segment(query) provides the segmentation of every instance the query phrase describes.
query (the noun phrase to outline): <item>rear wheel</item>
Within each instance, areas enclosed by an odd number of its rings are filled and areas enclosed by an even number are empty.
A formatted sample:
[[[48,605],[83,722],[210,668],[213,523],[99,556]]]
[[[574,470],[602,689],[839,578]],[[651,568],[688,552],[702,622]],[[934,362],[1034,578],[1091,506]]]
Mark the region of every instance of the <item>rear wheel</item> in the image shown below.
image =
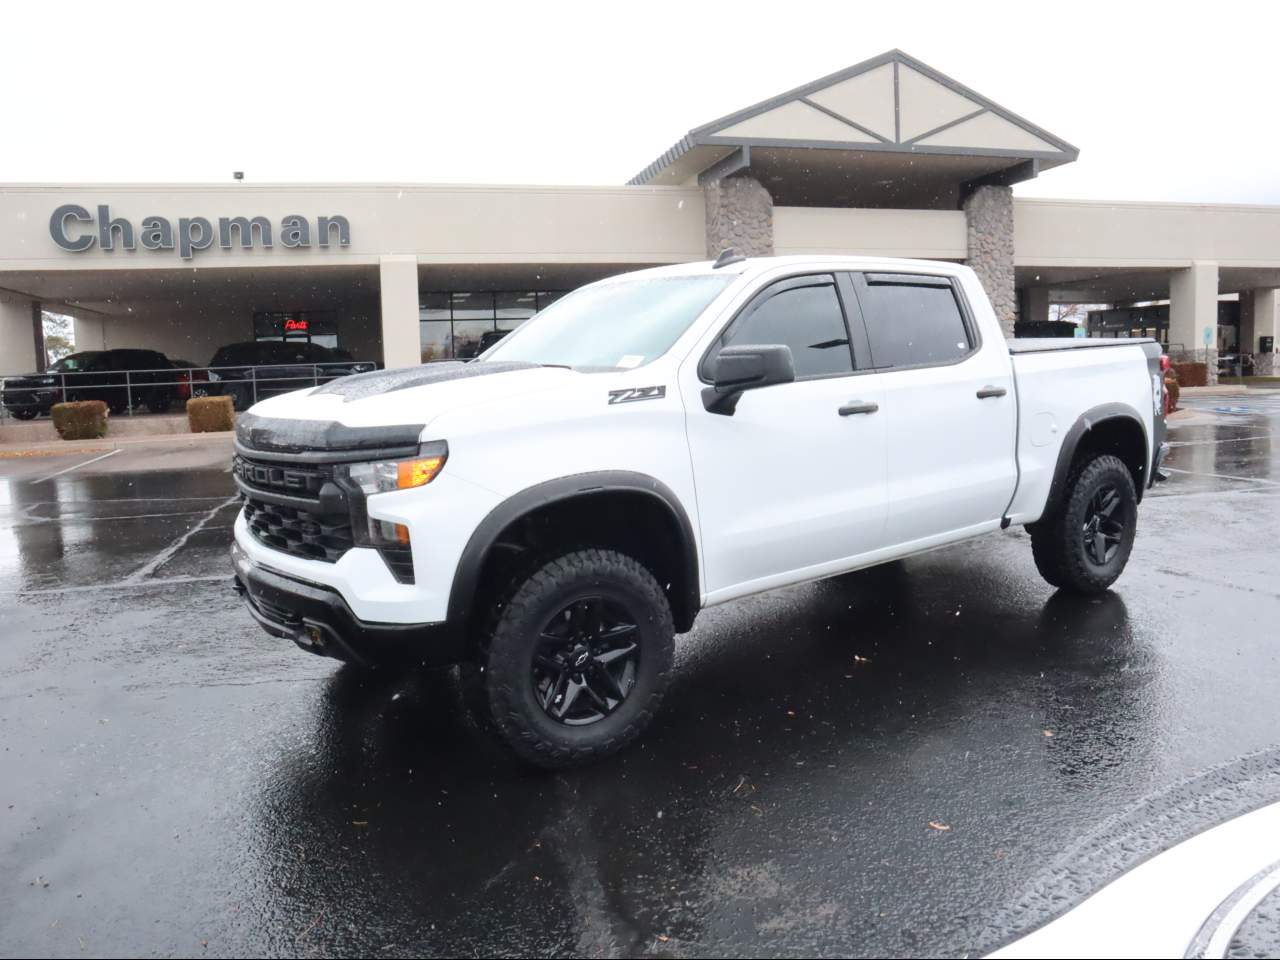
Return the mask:
[[[1040,521],[1031,532],[1033,553],[1038,570],[1049,584],[1077,593],[1094,594],[1103,592],[1118,578],[1125,568],[1136,534],[1137,498],[1132,476],[1122,461],[1112,455],[1100,455],[1083,460],[1074,467],[1069,478],[1064,502],[1053,515]]]
[[[21,420],[33,420],[38,414],[38,410],[31,408],[21,408],[19,409],[12,409],[8,412],[14,417]]]
[[[149,411],[155,414],[160,414],[168,411],[172,404],[172,398],[165,391],[152,392],[147,398],[146,405]]]
[[[674,630],[670,608],[662,588],[646,568],[628,556],[609,550],[585,549],[556,558],[515,583],[506,603],[500,605],[482,654],[483,678],[481,687],[492,723],[505,743],[524,760],[546,768],[562,768],[594,761],[616,752],[638,737],[657,710],[668,682],[674,651]]]

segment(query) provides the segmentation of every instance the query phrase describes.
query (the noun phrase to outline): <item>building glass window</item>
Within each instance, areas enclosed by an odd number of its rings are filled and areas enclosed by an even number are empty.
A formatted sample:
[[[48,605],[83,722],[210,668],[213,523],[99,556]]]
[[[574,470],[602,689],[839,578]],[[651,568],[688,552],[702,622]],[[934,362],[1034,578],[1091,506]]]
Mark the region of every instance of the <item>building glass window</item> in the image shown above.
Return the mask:
[[[440,291],[423,293],[420,297],[420,356],[422,362],[446,359],[471,359],[542,309],[563,295],[567,291]]]
[[[496,294],[496,310],[497,330],[507,332],[513,330],[537,311],[537,292],[502,293]]]

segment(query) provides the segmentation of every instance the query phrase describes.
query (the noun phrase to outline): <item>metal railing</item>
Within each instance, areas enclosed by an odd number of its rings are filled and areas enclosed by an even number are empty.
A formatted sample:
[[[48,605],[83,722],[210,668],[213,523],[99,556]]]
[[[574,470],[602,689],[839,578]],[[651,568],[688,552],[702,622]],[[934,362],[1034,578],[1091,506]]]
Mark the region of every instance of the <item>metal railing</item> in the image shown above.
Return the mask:
[[[338,361],[323,363],[292,362],[251,365],[152,368],[92,371],[49,371],[38,374],[13,374],[0,376],[0,420],[12,417],[27,419],[48,413],[51,406],[69,399],[105,400],[114,413],[134,414],[140,406],[162,413],[177,400],[197,396],[231,396],[240,410],[249,407],[263,397],[319,385],[349,374],[374,371],[378,364],[366,361]]]

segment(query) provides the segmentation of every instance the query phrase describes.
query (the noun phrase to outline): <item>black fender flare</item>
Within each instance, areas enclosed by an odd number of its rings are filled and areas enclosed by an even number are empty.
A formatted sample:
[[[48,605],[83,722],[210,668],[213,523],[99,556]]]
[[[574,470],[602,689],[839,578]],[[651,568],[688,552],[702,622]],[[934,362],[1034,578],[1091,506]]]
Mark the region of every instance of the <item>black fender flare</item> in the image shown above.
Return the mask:
[[[461,626],[465,624],[478,589],[481,570],[497,538],[510,524],[545,506],[575,498],[613,492],[637,493],[653,498],[668,511],[680,536],[679,549],[684,569],[684,583],[672,584],[672,592],[681,609],[674,610],[677,632],[689,630],[701,606],[700,571],[697,542],[692,524],[679,498],[665,483],[649,475],[628,471],[597,471],[567,476],[543,482],[516,493],[493,508],[473,531],[458,562],[448,600],[448,620]]]
[[[1104,422],[1120,419],[1130,420],[1137,426],[1143,437],[1142,471],[1144,475],[1135,483],[1137,498],[1141,501],[1144,490],[1148,483],[1153,453],[1146,428],[1138,411],[1130,405],[1118,402],[1112,402],[1093,407],[1081,414],[1066,433],[1061,444],[1042,517],[1048,517],[1061,501],[1065,493],[1065,488],[1070,468],[1081,441],[1094,428]]]

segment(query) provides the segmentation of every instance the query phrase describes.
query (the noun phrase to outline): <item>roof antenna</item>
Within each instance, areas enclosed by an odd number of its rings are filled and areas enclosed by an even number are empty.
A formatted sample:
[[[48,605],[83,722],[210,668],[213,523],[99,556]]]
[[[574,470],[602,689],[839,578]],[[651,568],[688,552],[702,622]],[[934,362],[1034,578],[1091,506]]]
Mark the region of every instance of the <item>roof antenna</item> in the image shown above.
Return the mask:
[[[723,250],[713,264],[713,269],[718,269],[735,263],[744,262],[747,258],[741,254],[733,247],[728,247]]]

